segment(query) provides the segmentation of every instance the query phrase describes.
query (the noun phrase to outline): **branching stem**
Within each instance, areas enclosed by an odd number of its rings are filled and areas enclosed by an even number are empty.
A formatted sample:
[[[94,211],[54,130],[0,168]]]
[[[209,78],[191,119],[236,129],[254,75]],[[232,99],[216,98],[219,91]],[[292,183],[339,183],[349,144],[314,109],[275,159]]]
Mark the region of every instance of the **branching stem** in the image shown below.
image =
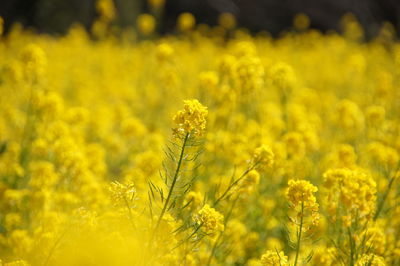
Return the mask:
[[[166,199],[160,215],[158,218],[156,225],[155,230],[157,230],[162,219],[167,209],[175,186],[178,178],[184,155],[185,148],[189,137],[189,133],[186,133],[185,137],[183,141],[180,154],[179,159],[176,170],[175,171],[170,189],[169,190],[168,195]]]
[[[299,255],[300,251],[301,240],[303,227],[304,207],[304,203],[302,200],[301,211],[301,216],[300,220],[299,231],[297,235],[298,239],[297,237],[296,254],[295,259],[294,266],[297,266],[298,260]]]

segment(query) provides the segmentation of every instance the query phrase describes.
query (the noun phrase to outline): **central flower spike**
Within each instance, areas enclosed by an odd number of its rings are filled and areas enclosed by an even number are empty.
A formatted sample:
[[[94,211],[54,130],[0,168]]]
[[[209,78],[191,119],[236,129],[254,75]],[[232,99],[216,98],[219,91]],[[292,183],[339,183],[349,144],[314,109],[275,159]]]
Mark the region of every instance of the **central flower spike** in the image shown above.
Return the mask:
[[[174,117],[173,119],[177,126],[177,127],[173,129],[174,135],[178,137],[188,134],[193,134],[196,136],[202,136],[206,127],[206,118],[208,114],[207,108],[201,104],[198,100],[184,100],[184,109],[179,111]]]

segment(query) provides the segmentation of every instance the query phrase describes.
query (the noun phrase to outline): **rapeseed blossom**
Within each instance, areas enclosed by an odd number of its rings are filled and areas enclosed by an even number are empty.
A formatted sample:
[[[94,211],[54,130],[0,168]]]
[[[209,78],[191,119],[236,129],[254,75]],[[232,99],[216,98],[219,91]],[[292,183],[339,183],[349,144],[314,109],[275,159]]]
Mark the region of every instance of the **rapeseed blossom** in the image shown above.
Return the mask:
[[[272,266],[285,265],[289,265],[288,261],[288,257],[284,255],[284,254],[281,250],[280,252],[269,250],[264,254],[262,255],[260,261],[261,265],[266,266]]]
[[[114,0],[98,0],[96,6],[96,18],[88,32],[83,26],[75,25],[63,36],[47,36],[15,26],[4,35],[0,18],[0,169],[0,258],[3,265],[190,265],[400,265],[400,211],[398,190],[400,178],[400,117],[399,110],[400,44],[393,38],[391,27],[385,24],[376,38],[364,42],[362,29],[353,16],[346,15],[343,21],[343,33],[322,33],[310,28],[312,22],[304,13],[295,16],[293,28],[276,39],[265,34],[253,35],[237,26],[235,14],[220,14],[217,27],[197,25],[194,15],[187,13],[178,15],[176,34],[168,36],[156,35],[165,0],[148,0],[148,13],[138,16],[136,28],[128,31],[116,29],[114,22],[118,15]]]
[[[223,215],[207,204],[200,209],[198,213],[194,218],[197,224],[202,226],[203,227],[205,232],[209,233],[213,233],[217,231],[221,231],[224,230],[224,226],[223,222],[224,218]]]
[[[173,119],[177,126],[177,127],[173,129],[174,133],[178,136],[184,134],[193,134],[197,136],[202,136],[204,132],[206,125],[206,120],[208,112],[206,107],[205,107],[197,100],[185,100],[184,103],[184,109],[180,111],[175,115]]]

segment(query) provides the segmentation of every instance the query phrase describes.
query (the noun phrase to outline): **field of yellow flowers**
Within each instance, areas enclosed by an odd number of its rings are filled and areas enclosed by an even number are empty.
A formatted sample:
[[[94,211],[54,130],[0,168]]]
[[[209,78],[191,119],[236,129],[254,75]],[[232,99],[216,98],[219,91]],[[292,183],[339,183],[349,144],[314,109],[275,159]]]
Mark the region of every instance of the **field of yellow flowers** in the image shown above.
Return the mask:
[[[399,168],[400,134],[400,44],[394,41],[390,26],[386,25],[378,37],[362,43],[362,30],[349,15],[343,35],[307,30],[307,17],[297,16],[294,30],[274,39],[265,34],[251,35],[242,29],[234,29],[234,19],[225,13],[218,27],[195,26],[194,17],[187,13],[180,17],[178,34],[162,37],[152,35],[155,25],[154,16],[142,15],[138,19],[139,33],[127,31],[117,33],[108,25],[114,14],[105,6],[101,18],[95,22],[91,35],[79,26],[73,26],[65,36],[57,37],[37,34],[17,26],[0,39],[0,249],[1,265],[14,266],[37,265],[276,265],[351,265],[362,266],[400,265],[400,173]]]

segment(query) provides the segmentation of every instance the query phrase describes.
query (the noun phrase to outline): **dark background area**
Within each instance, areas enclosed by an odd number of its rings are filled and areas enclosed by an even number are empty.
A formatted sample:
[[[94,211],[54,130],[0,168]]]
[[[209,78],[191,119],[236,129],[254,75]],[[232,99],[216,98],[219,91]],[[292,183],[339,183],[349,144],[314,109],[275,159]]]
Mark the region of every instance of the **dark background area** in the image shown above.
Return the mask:
[[[307,14],[310,18],[312,27],[323,31],[334,30],[339,31],[340,19],[346,13],[353,13],[364,28],[367,37],[371,37],[377,34],[383,22],[388,21],[395,27],[398,37],[400,28],[400,0],[166,0],[160,25],[161,33],[173,31],[177,16],[183,12],[190,12],[194,14],[198,23],[206,23],[210,25],[215,25],[219,14],[223,12],[229,12],[235,15],[239,26],[247,28],[254,32],[265,30],[275,35],[291,27],[294,15],[301,12]],[[95,0],[0,0],[0,15],[5,21],[6,32],[14,22],[20,22],[27,27],[32,27],[41,32],[56,34],[63,34],[74,22],[79,22],[89,29],[93,21],[96,17]],[[114,0],[119,18],[114,22],[122,27],[134,26],[138,14],[149,11],[149,6],[145,0]]]

